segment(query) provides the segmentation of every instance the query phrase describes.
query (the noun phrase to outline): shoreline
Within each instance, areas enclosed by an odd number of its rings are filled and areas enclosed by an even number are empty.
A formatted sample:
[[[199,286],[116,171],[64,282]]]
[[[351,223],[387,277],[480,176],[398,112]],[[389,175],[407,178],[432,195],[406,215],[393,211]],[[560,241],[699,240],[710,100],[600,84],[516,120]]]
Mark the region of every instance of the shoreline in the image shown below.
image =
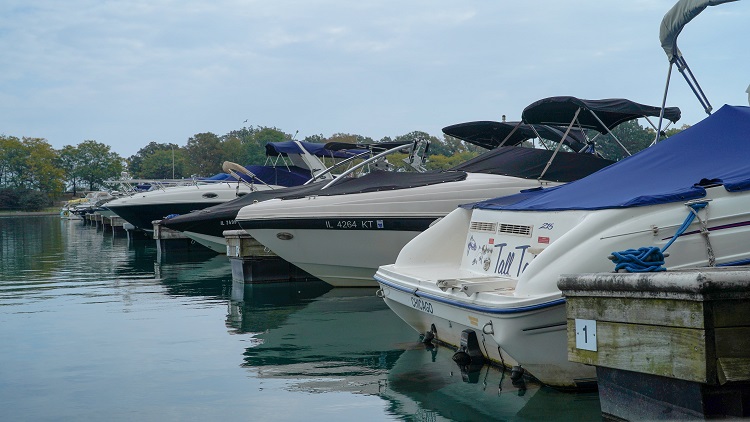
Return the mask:
[[[48,210],[44,211],[0,211],[0,217],[6,217],[27,216],[52,216],[61,214],[59,210],[54,211],[52,210]]]

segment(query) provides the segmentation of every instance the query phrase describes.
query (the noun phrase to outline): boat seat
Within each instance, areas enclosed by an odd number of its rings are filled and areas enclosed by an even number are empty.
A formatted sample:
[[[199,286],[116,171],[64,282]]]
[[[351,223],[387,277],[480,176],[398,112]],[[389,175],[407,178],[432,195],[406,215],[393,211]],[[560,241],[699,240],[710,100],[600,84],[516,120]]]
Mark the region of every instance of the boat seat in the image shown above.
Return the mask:
[[[515,280],[505,278],[489,276],[483,277],[470,277],[451,279],[443,279],[437,281],[437,287],[444,291],[451,289],[457,288],[468,296],[470,296],[476,293],[494,291],[512,293],[515,289]]]

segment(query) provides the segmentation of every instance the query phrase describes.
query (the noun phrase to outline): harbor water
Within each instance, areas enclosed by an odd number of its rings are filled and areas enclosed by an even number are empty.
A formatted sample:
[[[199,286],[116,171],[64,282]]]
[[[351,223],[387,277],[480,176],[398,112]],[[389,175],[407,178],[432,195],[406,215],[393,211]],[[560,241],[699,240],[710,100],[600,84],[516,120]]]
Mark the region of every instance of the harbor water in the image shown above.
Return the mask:
[[[334,289],[321,282],[245,286],[233,283],[227,257],[197,253],[158,254],[154,241],[127,238],[77,221],[50,217],[0,217],[0,413],[2,420],[27,421],[67,420],[86,421],[179,420],[356,421],[601,420],[598,394],[561,392],[529,382],[514,385],[507,372],[487,366],[463,373],[451,359],[454,350],[445,346],[425,347],[416,333],[389,310],[373,289]]]

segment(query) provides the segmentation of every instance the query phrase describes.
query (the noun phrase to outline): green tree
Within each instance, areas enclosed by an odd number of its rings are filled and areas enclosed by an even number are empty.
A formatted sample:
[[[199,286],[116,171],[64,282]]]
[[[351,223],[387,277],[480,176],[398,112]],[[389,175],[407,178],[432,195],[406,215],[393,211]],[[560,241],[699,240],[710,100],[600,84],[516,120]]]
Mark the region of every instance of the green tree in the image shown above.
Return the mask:
[[[430,155],[442,155],[448,157],[458,154],[469,152],[475,155],[482,153],[485,149],[481,147],[465,142],[457,138],[451,137],[453,136],[444,135],[442,140],[435,137],[430,137],[431,141],[430,148]]]
[[[141,162],[140,174],[139,177],[144,178],[162,179],[181,178],[185,176],[184,168],[185,164],[184,152],[180,149],[175,150],[159,150],[145,157]]]
[[[20,187],[23,185],[22,181],[26,166],[26,151],[20,139],[16,137],[0,135],[0,186],[5,187]]]
[[[186,173],[190,175],[203,176],[211,176],[221,171],[222,162],[224,161],[224,154],[221,148],[221,141],[219,137],[212,133],[209,132],[205,133],[200,133],[195,135],[189,139],[185,147],[185,151],[188,158],[185,168]]]
[[[142,171],[143,161],[152,155],[159,151],[170,151],[170,161],[172,151],[175,151],[175,157],[180,149],[178,145],[171,143],[159,143],[152,141],[149,144],[142,148],[135,154],[128,158],[128,170],[131,176],[138,178],[146,178],[153,177],[146,174]]]
[[[64,171],[58,165],[58,154],[45,139],[37,138],[29,138],[23,137],[23,145],[27,152],[27,166],[26,187],[30,189],[38,191],[49,196],[50,200],[53,196],[62,192],[64,185],[63,181],[65,177]]]
[[[235,130],[228,133],[222,137],[222,145],[223,155],[226,160],[243,165],[256,164],[263,164],[265,160],[265,147],[259,143],[256,137],[261,128],[245,127],[239,130]]]
[[[325,141],[327,142],[333,142],[356,143],[374,143],[374,140],[372,138],[363,136],[362,135],[342,133],[335,133]]]
[[[66,184],[70,186],[74,195],[76,195],[78,187],[81,183],[79,173],[81,165],[77,147],[66,145],[58,152],[58,159],[57,166],[63,171]]]
[[[315,135],[310,135],[304,138],[303,140],[304,142],[317,143],[321,143],[323,144],[328,142],[328,140],[321,134],[317,134]]]
[[[81,165],[77,174],[83,182],[88,183],[88,190],[95,190],[103,186],[105,180],[111,178],[118,178],[123,169],[123,159],[117,154],[111,151],[109,146],[92,140],[85,140],[77,146],[79,158]]]

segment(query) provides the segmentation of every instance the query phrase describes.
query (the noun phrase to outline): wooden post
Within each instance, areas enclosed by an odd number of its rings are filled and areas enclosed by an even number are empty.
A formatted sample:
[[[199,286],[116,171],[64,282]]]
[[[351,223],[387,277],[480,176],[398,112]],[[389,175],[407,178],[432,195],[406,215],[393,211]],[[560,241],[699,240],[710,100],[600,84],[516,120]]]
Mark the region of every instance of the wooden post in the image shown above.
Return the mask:
[[[153,237],[156,241],[157,247],[157,259],[160,260],[165,257],[167,253],[173,254],[196,253],[210,253],[215,255],[216,253],[208,248],[196,243],[181,232],[166,227],[161,224],[161,220],[156,220],[152,222],[153,226]]]
[[[231,263],[233,282],[251,284],[285,282],[313,281],[317,279],[295,266],[280,258],[243,230],[229,230],[223,232],[227,247],[227,255]]]
[[[680,419],[734,416],[750,416],[750,269],[704,268],[700,269],[650,273],[619,273],[563,275],[557,284],[567,298],[568,360],[596,366],[603,413],[623,419]]]

